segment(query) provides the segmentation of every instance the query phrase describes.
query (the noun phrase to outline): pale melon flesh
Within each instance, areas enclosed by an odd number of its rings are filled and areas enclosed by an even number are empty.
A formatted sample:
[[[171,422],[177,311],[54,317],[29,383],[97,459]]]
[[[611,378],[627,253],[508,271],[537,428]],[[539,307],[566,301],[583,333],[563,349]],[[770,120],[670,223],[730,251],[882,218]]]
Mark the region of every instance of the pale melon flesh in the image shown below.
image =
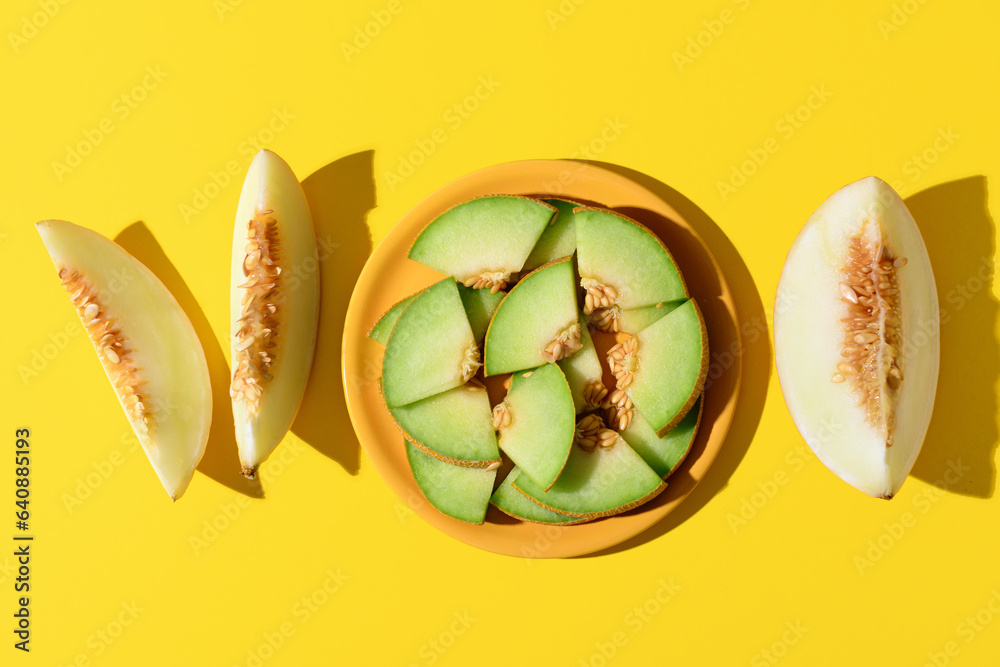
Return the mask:
[[[579,323],[572,260],[566,257],[547,264],[524,277],[501,301],[494,314],[486,335],[484,369],[487,376],[534,368],[549,361],[545,356],[546,348],[564,332],[575,326],[580,336]]]
[[[368,338],[380,344],[385,345],[390,337],[393,328],[401,313],[417,295],[415,294],[396,303],[385,312],[370,330],[368,334]]]
[[[496,507],[509,516],[525,521],[535,523],[568,525],[588,520],[569,516],[565,514],[554,512],[543,507],[515,489],[513,483],[520,474],[520,470],[515,466],[494,492],[490,500]]]
[[[416,483],[429,502],[442,513],[459,520],[479,525],[484,522],[497,471],[455,466],[428,455],[407,440],[405,444],[408,462]]]
[[[660,302],[654,305],[620,311],[618,315],[618,330],[627,333],[636,333],[651,325],[671,312],[687,300],[678,301]]]
[[[790,248],[778,285],[774,321],[774,346],[777,371],[787,408],[800,433],[822,462],[839,477],[871,497],[892,498],[902,486],[920,450],[932,414],[939,367],[939,310],[933,272],[919,229],[902,200],[885,181],[870,176],[846,186],[829,197],[808,220]]]
[[[549,363],[527,373],[519,373],[517,381],[512,383],[509,393],[501,404],[509,413],[509,424],[499,429],[499,446],[522,471],[522,475],[532,479],[543,488],[547,488],[555,482],[567,461],[575,434],[575,411],[571,392],[565,377],[557,365]]]
[[[683,461],[692,447],[701,417],[703,402],[701,398],[683,419],[661,438],[640,413],[636,412],[625,429],[621,430],[621,436],[659,476],[666,478],[675,471]]]
[[[547,198],[542,201],[558,209],[557,215],[550,221],[525,262],[522,271],[527,272],[554,260],[572,255],[575,251],[576,245],[575,227],[573,221],[574,209],[580,206],[578,203],[564,199],[552,198]]]
[[[665,483],[623,439],[617,438],[612,446],[596,448],[588,452],[577,446],[573,447],[565,468],[557,481],[547,491],[523,473],[514,482],[514,487],[526,496],[550,511],[580,518],[599,518],[624,512],[653,498],[665,488]]]
[[[449,277],[429,287],[418,295],[403,311],[398,318],[386,345],[382,370],[382,393],[387,406],[393,408],[403,406],[464,384],[468,379],[462,368],[468,358],[478,358],[478,349],[455,280]]]
[[[493,293],[488,290],[475,289],[458,285],[459,293],[476,342],[481,344],[484,340],[487,329],[493,313],[506,293],[502,292]],[[385,346],[399,316],[416,295],[415,294],[398,302],[392,306],[384,313],[368,333],[368,338]]]
[[[459,204],[439,215],[424,228],[408,251],[410,258],[444,274],[453,276],[462,283],[485,272],[508,276],[521,270],[532,249],[556,213],[555,208],[539,200],[515,195],[494,195],[475,198]]]
[[[585,320],[581,317],[579,321],[581,329],[581,349],[571,356],[560,360],[557,363],[563,371],[569,384],[577,413],[597,407],[589,404],[585,398],[585,389],[589,383],[602,383],[603,371],[601,363]]]

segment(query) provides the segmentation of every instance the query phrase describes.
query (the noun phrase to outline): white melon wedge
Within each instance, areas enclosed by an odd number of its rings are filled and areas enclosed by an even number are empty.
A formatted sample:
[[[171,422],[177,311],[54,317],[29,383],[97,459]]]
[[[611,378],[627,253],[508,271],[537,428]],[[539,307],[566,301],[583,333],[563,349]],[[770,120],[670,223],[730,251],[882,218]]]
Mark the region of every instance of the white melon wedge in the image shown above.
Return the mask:
[[[500,484],[490,499],[490,502],[507,515],[520,520],[533,523],[571,525],[588,521],[590,519],[573,517],[546,509],[520,492],[512,485],[520,474],[520,469],[515,466],[508,475]]]
[[[920,451],[932,413],[939,367],[939,315],[937,295],[930,259],[917,226],[902,200],[885,181],[870,176],[842,188],[826,200],[808,220],[790,248],[778,285],[774,321],[775,361],[784,398],[795,425],[821,461],[843,480],[872,497],[891,498],[898,492]]]
[[[147,268],[117,244],[95,232],[65,221],[50,220],[37,223],[37,228],[76,309],[131,426],[165,490],[174,501],[185,492],[204,453],[208,439],[212,413],[212,394],[205,354],[191,322],[162,282]]]
[[[236,212],[231,269],[231,389],[236,437],[243,474],[252,478],[257,469],[287,434],[302,401],[312,362],[318,322],[319,296],[319,268],[316,240],[309,208],[301,186],[290,167],[273,152],[263,149],[254,157],[246,176]]]
[[[482,524],[485,519],[496,474],[496,468],[482,469],[454,466],[427,454],[406,440],[405,445],[408,463],[415,480],[422,493],[434,507],[446,515],[468,523]]]

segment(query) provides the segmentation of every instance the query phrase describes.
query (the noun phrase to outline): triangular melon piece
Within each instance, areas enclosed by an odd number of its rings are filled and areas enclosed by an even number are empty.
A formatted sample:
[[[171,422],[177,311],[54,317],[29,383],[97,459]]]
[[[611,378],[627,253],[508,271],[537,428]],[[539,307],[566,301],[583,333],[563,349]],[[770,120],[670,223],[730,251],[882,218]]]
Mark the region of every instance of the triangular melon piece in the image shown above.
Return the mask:
[[[424,228],[415,240],[408,253],[410,258],[442,273],[453,276],[460,282],[470,287],[487,288],[493,291],[504,289],[512,274],[521,270],[532,249],[557,211],[554,207],[536,199],[513,195],[494,195],[475,198],[459,204],[439,215]]]
[[[576,208],[574,223],[576,228],[578,267],[582,287],[586,290],[584,312],[596,322],[618,316],[622,310],[633,309],[688,298],[686,286],[670,252],[650,230],[628,217],[613,211],[590,207]],[[613,330],[608,326],[602,324],[601,329],[607,331]]]
[[[640,413],[634,412],[628,426],[621,431],[621,436],[660,477],[666,478],[678,468],[687,455],[693,444],[702,413],[703,402],[700,398],[697,403],[677,425],[663,436],[659,437]]]
[[[617,331],[628,333],[636,333],[651,325],[685,302],[686,300],[679,301],[661,302],[654,305],[620,311],[617,315]],[[598,327],[602,330],[613,331],[616,329],[606,329]]]
[[[652,429],[662,436],[675,426],[687,413],[701,394],[707,375],[709,354],[707,333],[701,313],[694,301],[689,300],[649,326],[609,350],[608,360],[617,382],[617,387],[623,390],[635,407],[646,419]]]
[[[571,391],[564,375],[556,364],[545,364],[512,380],[511,388],[504,400],[493,409],[493,424],[499,432],[499,446],[523,472],[523,476],[529,477],[544,489],[550,487],[559,476],[565,464],[574,440],[575,428],[575,411]]]
[[[615,437],[610,447],[598,446],[589,452],[578,445],[573,447],[565,468],[557,481],[547,491],[523,473],[514,482],[514,487],[526,496],[548,510],[574,517],[593,519],[625,512],[652,499],[666,487],[663,481],[623,439]]]
[[[368,338],[383,345],[387,343],[393,328],[402,312],[417,295],[414,294],[396,303],[387,310],[370,330],[367,334]]]
[[[491,407],[485,387],[474,381],[465,385],[428,397],[407,405],[389,409],[390,413],[405,437],[426,453],[453,465],[472,467],[487,467],[500,461],[496,435],[492,425]]]
[[[494,492],[489,501],[506,514],[514,518],[533,523],[570,525],[587,521],[589,519],[582,519],[551,511],[532,501],[513,487],[513,481],[517,479],[521,471],[515,466]]]
[[[488,327],[497,308],[504,297],[504,292],[494,292],[484,289],[476,289],[462,285],[458,285],[459,291],[473,335],[477,343],[481,345],[484,341]]]
[[[582,333],[578,317],[575,282],[571,258],[566,257],[547,264],[524,277],[504,298],[496,310],[487,332],[485,346],[485,374],[489,376],[529,369],[564,358],[579,350]]]
[[[382,392],[388,408],[399,407],[462,385],[472,378],[479,367],[479,350],[465,312],[455,279],[449,277],[429,287],[418,295],[401,313],[387,342],[382,367]]]
[[[600,359],[585,321],[581,319],[580,323],[581,331],[581,349],[570,357],[562,359],[557,362],[566,377],[572,393],[576,412],[579,413],[600,407],[608,392],[602,380],[603,371]]]
[[[547,226],[525,262],[522,271],[528,272],[553,260],[572,255],[575,251],[576,245],[575,227],[573,223],[574,209],[581,205],[572,201],[556,198],[545,198],[544,202],[553,206],[557,209],[558,213]]]
[[[408,441],[405,442],[407,457],[410,467],[419,488],[424,495],[433,506],[443,513],[459,520],[475,524],[483,524],[496,475],[496,469],[482,469],[454,466],[426,454]]]

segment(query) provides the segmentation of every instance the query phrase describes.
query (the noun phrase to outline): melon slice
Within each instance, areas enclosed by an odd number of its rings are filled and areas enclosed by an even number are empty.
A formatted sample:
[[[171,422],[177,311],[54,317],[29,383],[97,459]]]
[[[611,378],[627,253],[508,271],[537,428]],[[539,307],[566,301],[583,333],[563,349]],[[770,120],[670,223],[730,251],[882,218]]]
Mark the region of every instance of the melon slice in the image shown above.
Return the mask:
[[[486,335],[484,368],[487,376],[529,369],[570,356],[580,349],[582,332],[578,316],[575,283],[571,258],[566,257],[547,264],[524,277],[501,302],[495,312]]]
[[[581,317],[580,321],[581,341],[581,349],[574,354],[557,362],[566,377],[572,393],[575,407],[577,413],[599,408],[602,404],[608,393],[602,379],[603,375],[603,370],[600,359],[585,321]]]
[[[600,322],[593,322],[598,329],[606,332],[619,331],[627,333],[637,333],[654,323],[685,302],[679,301],[661,302],[651,306],[619,311],[615,321],[604,325]],[[607,317],[611,313],[606,310],[603,316]]]
[[[479,352],[454,279],[449,277],[429,287],[418,295],[400,314],[385,349],[382,371],[382,391],[387,407],[394,408],[406,405],[464,384],[474,376],[479,367]]]
[[[480,524],[484,522],[496,476],[496,469],[489,470],[455,466],[428,455],[408,441],[405,441],[408,462],[417,484],[423,494],[433,506],[446,515],[469,523]]]
[[[399,316],[402,312],[416,296],[416,293],[396,303],[388,309],[368,332],[368,338],[383,345],[387,343],[393,328]]]
[[[472,467],[489,467],[500,462],[496,434],[493,428],[490,402],[485,388],[475,380],[467,384],[420,400],[410,404],[390,409],[390,414],[406,438],[426,453],[453,465]]]
[[[665,479],[679,467],[692,447],[701,418],[703,402],[700,398],[696,404],[679,423],[662,437],[658,436],[642,415],[635,412],[626,428],[621,431],[621,436],[643,459],[656,473]]]
[[[633,309],[687,298],[688,294],[682,277],[669,251],[653,233],[639,223],[619,213],[592,207],[581,207],[575,210],[574,223],[576,228],[578,267],[582,286],[586,291],[584,311],[604,331],[617,331],[614,322],[622,310]]]
[[[902,200],[886,182],[871,176],[846,186],[829,197],[806,222],[790,249],[778,284],[774,328],[776,366],[786,405],[800,433],[822,462],[843,480],[873,497],[892,498],[903,484],[921,448],[932,413],[939,369],[939,315],[936,286],[928,254],[917,226]]]
[[[482,345],[485,339],[486,333],[492,318],[497,308],[506,294],[500,291],[494,292],[483,289],[476,289],[459,284],[459,291],[467,317],[475,339],[478,344]]]
[[[431,221],[416,238],[408,253],[410,258],[444,274],[453,276],[460,282],[470,287],[487,288],[494,292],[505,288],[511,275],[521,270],[532,249],[555,214],[555,208],[539,200],[515,195],[496,195],[475,198],[454,206]]]
[[[106,374],[136,436],[168,495],[175,500],[185,492],[206,449],[212,414],[212,393],[205,355],[192,324],[170,292],[150,270],[115,243],[91,230],[63,221],[40,221],[36,226],[100,360]]]
[[[548,490],[537,484],[527,475],[521,474],[513,482],[515,489],[548,510],[578,518],[594,519],[621,513],[645,503],[660,493],[666,486],[661,477],[655,472],[614,431],[609,432],[614,435],[606,446],[599,445],[588,451],[579,445],[573,446],[565,468],[559,478]]]
[[[490,502],[507,515],[520,520],[534,523],[571,525],[589,520],[569,516],[546,509],[514,488],[513,483],[520,473],[520,469],[515,466],[492,495]]]
[[[542,488],[547,488],[555,482],[566,463],[574,439],[575,423],[575,412],[572,395],[565,377],[557,364],[548,363],[530,372],[516,374],[508,394],[493,410],[493,425],[499,432],[499,446],[522,471],[524,476],[529,477]]]
[[[572,201],[556,198],[545,198],[544,202],[556,208],[558,212],[545,229],[524,264],[521,272],[528,272],[556,259],[573,255],[576,248],[575,227],[573,223],[574,209],[581,205]]]
[[[617,387],[646,419],[653,430],[662,436],[675,426],[688,412],[702,392],[707,374],[709,354],[707,334],[701,313],[693,299],[689,300],[652,324],[609,350],[608,360],[617,383]]]
[[[243,474],[250,478],[288,432],[302,402],[311,367],[317,330],[319,307],[319,283],[317,247],[310,211],[300,184],[288,164],[270,150],[260,150],[248,169],[237,207],[232,249],[230,306],[231,386],[235,431]]]

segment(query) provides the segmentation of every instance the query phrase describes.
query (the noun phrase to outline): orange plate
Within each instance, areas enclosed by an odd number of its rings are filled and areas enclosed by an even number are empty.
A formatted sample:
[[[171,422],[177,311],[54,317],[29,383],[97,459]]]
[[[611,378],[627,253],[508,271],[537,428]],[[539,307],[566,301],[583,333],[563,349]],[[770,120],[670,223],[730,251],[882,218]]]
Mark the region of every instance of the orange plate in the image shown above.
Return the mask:
[[[591,164],[559,160],[534,160],[501,164],[463,176],[434,192],[404,215],[372,253],[358,279],[347,311],[343,341],[343,378],[349,412],[360,442],[386,483],[426,521],[456,539],[488,551],[520,557],[572,557],[612,547],[652,526],[681,503],[705,474],[721,448],[733,418],[740,379],[738,328],[733,298],[718,265],[694,229],[668,204],[630,179]],[[484,525],[473,525],[445,516],[423,499],[409,469],[402,437],[385,409],[377,387],[384,347],[366,338],[371,327],[391,305],[438,280],[443,276],[405,257],[414,239],[427,223],[444,210],[472,197],[491,194],[517,194],[570,197],[618,209],[646,225],[661,237],[674,256],[686,280],[690,292],[703,311],[713,354],[705,397],[705,410],[694,446],[682,466],[669,478],[667,489],[654,500],[628,513],[581,525],[557,527],[514,521],[491,506]]]

